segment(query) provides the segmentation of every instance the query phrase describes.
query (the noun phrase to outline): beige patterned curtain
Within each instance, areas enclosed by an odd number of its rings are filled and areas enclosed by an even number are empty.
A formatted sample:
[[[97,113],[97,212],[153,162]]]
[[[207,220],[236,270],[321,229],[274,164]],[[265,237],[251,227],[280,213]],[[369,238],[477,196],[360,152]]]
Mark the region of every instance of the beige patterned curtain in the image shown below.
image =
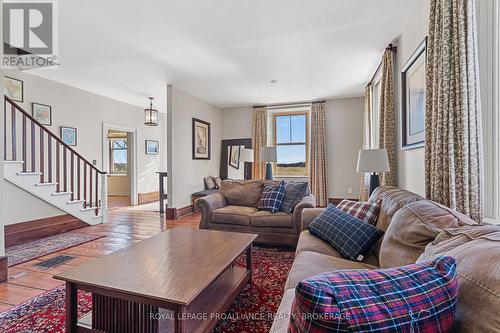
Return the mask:
[[[254,159],[252,173],[252,179],[265,179],[265,163],[260,161],[260,148],[267,146],[267,107],[255,107],[253,111],[252,143],[253,147]]]
[[[431,7],[426,70],[427,75],[426,90],[426,138],[425,155],[426,195],[430,199],[462,212],[478,222],[483,222],[483,160],[478,58],[475,9],[474,0],[431,0]]]
[[[311,189],[311,193],[315,196],[317,206],[323,207],[328,204],[328,194],[326,142],[325,113],[325,102],[313,103],[311,111],[311,122],[310,169],[309,178]]]
[[[370,83],[365,89],[364,119],[363,138],[363,149],[372,149],[372,86]],[[369,196],[370,177],[369,173],[361,173],[360,196],[360,201],[367,201]]]
[[[393,58],[394,54],[392,50],[387,49],[384,54],[382,62],[382,68],[380,101],[379,112],[379,149],[387,149],[390,171],[380,174],[380,184],[388,186],[396,186],[396,154],[395,115],[394,92],[394,62]]]

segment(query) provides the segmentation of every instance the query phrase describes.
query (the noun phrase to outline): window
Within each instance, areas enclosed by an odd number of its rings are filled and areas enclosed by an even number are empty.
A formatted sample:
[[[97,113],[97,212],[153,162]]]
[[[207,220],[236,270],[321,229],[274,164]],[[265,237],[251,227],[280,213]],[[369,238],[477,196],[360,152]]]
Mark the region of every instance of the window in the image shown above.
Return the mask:
[[[277,152],[277,161],[275,169],[276,176],[291,177],[306,177],[308,174],[308,113],[278,113],[273,116],[274,140]]]
[[[110,159],[109,157],[110,165],[110,174],[127,174],[127,139],[121,138],[119,139],[109,139],[110,149]]]

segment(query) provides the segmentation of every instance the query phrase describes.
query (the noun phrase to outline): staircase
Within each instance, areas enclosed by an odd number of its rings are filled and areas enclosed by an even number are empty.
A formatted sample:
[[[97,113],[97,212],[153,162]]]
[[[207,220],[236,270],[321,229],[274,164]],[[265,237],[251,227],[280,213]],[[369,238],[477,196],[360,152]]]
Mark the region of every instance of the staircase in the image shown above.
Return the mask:
[[[90,225],[104,223],[107,209],[107,194],[106,173],[99,170],[57,136],[36,120],[27,112],[5,95],[4,110],[4,179],[42,200],[79,219]],[[22,209],[21,202],[17,209]]]

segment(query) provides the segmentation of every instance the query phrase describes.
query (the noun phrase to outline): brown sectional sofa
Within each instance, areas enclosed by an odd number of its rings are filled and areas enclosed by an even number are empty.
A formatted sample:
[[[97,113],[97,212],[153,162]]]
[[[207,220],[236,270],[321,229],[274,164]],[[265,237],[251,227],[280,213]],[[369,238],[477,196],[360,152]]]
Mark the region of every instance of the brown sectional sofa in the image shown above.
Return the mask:
[[[279,183],[275,181],[252,180],[248,181],[232,180],[224,180],[219,192],[199,199],[195,202],[202,215],[200,229],[206,229],[252,233],[259,234],[255,242],[276,245],[296,246],[301,228],[302,209],[315,207],[315,198],[307,193],[297,205],[291,214],[280,211],[275,213],[256,209],[264,187],[269,182],[275,184]]]
[[[453,256],[457,261],[457,274],[459,278],[459,298],[456,323],[458,331],[471,332],[500,332],[500,315],[491,313],[491,309],[498,309],[500,305],[500,226],[479,225],[464,215],[448,208],[427,200],[416,194],[393,187],[380,187],[370,196],[369,202],[380,202],[381,207],[377,227],[385,231],[385,235],[362,262],[349,261],[329,245],[311,234],[307,229],[312,220],[321,213],[322,209],[305,209],[302,213],[301,232],[296,251],[296,257],[287,280],[283,297],[271,331],[275,333],[287,333],[290,311],[295,294],[295,288],[300,281],[320,273],[348,269],[373,269],[395,267],[432,259],[439,255],[447,254]]]

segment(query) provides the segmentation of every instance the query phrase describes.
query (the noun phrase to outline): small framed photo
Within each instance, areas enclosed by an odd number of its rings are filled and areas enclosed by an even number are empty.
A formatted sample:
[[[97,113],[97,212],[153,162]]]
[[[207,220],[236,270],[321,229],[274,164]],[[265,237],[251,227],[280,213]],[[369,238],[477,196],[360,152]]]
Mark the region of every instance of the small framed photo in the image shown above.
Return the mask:
[[[145,153],[148,155],[159,155],[159,142],[154,140],[145,140]]]
[[[192,121],[192,155],[193,160],[211,160],[211,134],[210,123],[199,119],[193,118]]]
[[[19,102],[23,102],[23,94],[24,96],[23,87],[23,81],[9,77],[5,76],[4,79],[4,94],[8,97],[14,101]]]
[[[52,126],[52,119],[51,106],[33,102],[32,105],[32,114],[35,119],[43,125],[50,126]]]
[[[234,168],[237,169],[239,169],[240,165],[240,158],[241,146],[231,146],[230,148],[229,165]]]
[[[70,146],[76,146],[77,144],[77,130],[76,128],[61,126],[60,129],[60,136],[62,141],[66,144]]]

